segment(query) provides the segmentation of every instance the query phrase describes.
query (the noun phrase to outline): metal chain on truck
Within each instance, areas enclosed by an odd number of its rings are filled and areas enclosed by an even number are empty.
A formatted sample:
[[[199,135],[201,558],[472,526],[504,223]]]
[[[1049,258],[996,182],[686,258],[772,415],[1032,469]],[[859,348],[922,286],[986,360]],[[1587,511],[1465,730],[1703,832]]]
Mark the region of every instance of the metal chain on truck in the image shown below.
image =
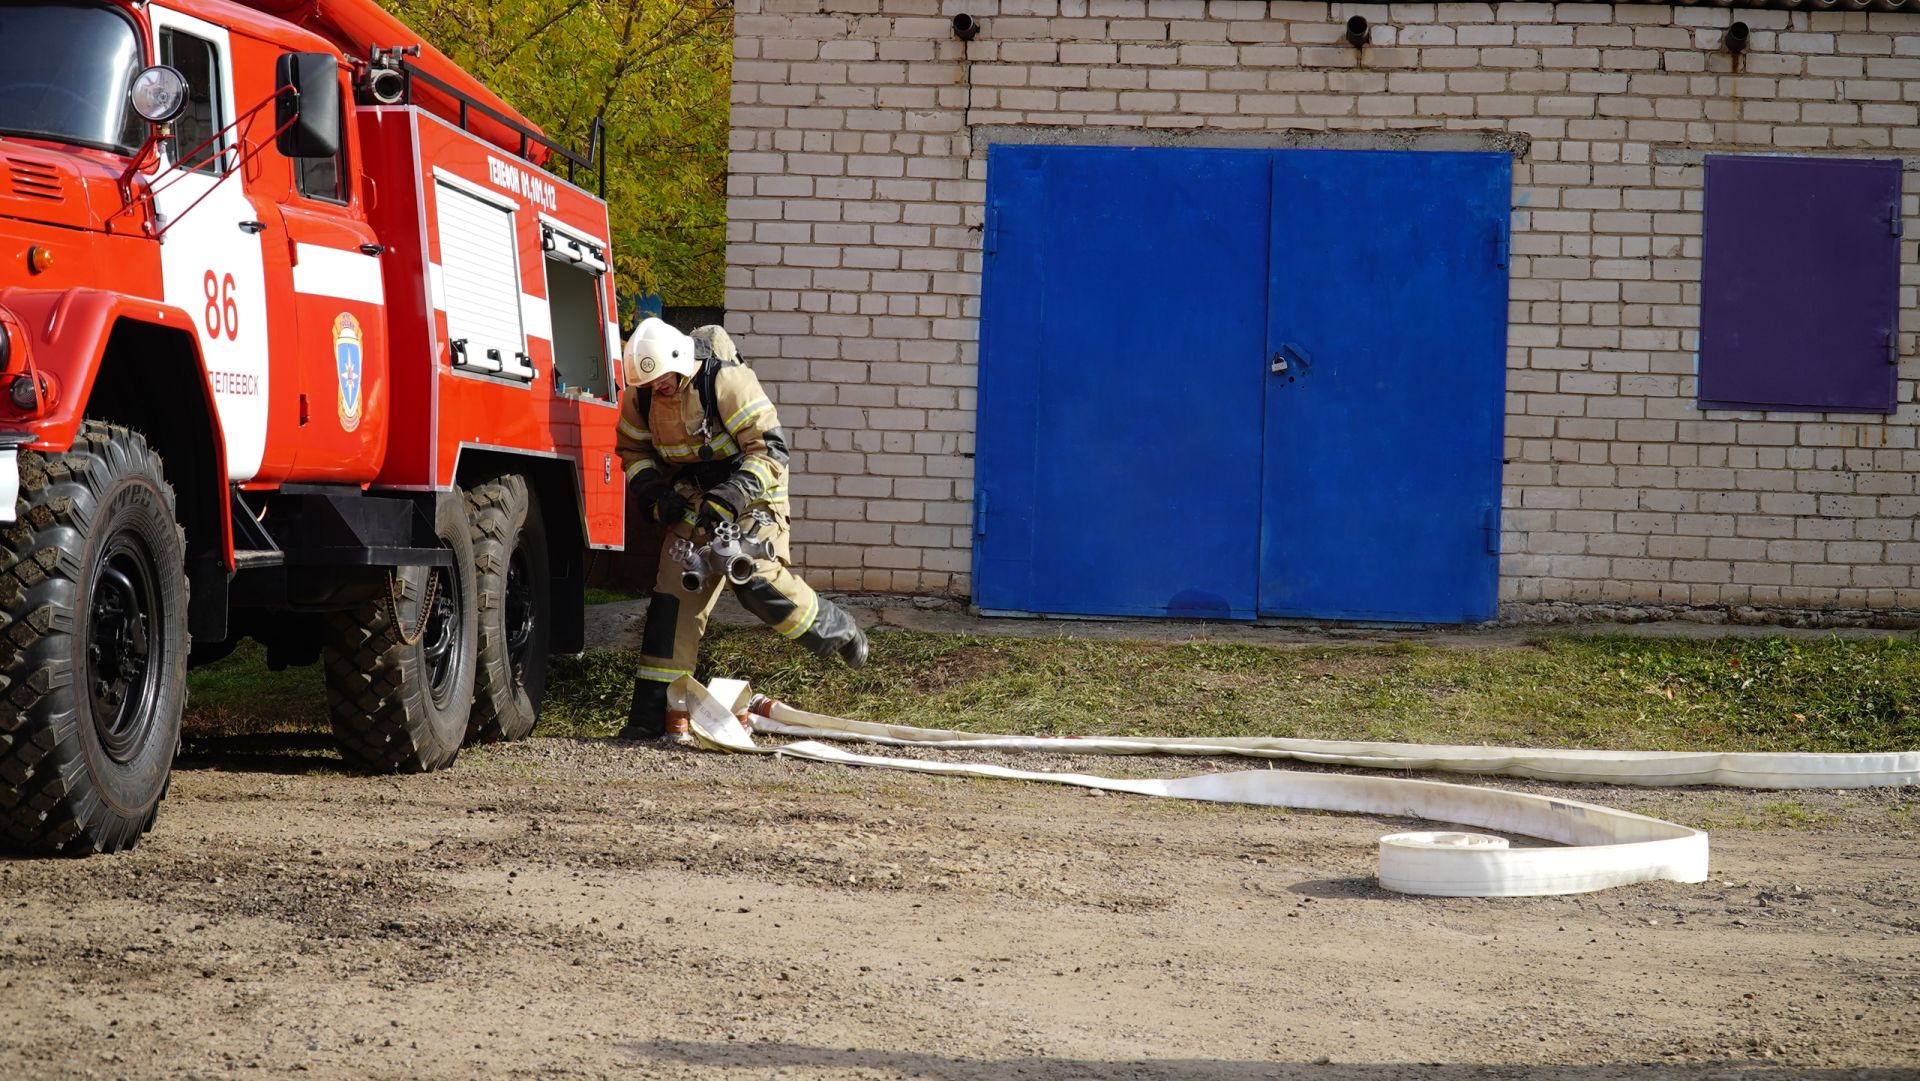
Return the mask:
[[[398,574],[391,570],[388,573],[387,594],[381,601],[387,610],[391,622],[400,632],[402,644],[409,647],[416,645],[424,634],[436,600],[439,574],[429,569],[419,620],[414,630],[410,633],[405,629],[400,616],[401,591]]]

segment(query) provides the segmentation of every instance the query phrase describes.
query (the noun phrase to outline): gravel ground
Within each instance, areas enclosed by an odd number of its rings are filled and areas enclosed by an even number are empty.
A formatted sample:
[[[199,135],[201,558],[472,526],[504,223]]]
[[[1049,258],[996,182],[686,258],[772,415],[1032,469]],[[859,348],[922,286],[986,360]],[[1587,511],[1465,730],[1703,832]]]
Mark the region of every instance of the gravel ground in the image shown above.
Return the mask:
[[[156,830],[134,853],[80,861],[0,861],[0,1077],[675,1078],[1171,1078],[1179,1081],[1539,1078],[1883,1079],[1920,1077],[1920,854],[1912,793],[1661,792],[1523,784],[1514,786],[1656,813],[1714,830],[1713,879],[1702,885],[1652,884],[1569,898],[1483,900],[1402,898],[1373,884],[1374,841],[1406,821],[1174,803],[1016,783],[948,779],[590,740],[544,739],[467,751],[451,772],[375,779],[342,772],[319,736],[192,737]],[[1033,768],[1175,776],[1245,762],[977,755]]]

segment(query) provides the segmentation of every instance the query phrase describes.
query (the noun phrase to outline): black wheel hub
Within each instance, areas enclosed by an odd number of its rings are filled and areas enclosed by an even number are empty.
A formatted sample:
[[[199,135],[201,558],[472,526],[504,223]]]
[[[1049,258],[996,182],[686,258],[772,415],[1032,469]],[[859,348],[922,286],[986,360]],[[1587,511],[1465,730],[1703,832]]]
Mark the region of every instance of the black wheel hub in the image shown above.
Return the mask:
[[[523,548],[516,547],[509,562],[506,580],[504,607],[506,647],[514,687],[522,687],[535,629],[535,607],[533,602],[531,578]]]
[[[160,668],[151,662],[159,648],[158,637],[161,620],[158,589],[151,556],[135,535],[122,532],[108,541],[96,566],[88,615],[85,686],[91,700],[93,722],[104,749],[116,762],[127,763],[140,751],[144,735],[151,729]]]
[[[428,677],[428,689],[436,705],[446,705],[460,658],[461,650],[458,633],[460,616],[454,594],[455,588],[451,572],[437,568],[431,572],[435,577],[432,605],[422,637],[423,654]]]

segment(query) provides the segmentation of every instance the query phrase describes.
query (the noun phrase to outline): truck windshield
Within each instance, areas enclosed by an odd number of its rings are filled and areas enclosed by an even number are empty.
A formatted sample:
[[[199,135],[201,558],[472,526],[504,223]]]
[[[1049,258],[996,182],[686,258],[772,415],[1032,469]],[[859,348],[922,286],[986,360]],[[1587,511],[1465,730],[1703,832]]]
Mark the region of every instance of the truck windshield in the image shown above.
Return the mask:
[[[143,60],[133,22],[118,11],[101,3],[63,2],[14,3],[0,0],[0,132],[123,151],[135,150],[144,139],[144,123],[129,107],[128,89]]]

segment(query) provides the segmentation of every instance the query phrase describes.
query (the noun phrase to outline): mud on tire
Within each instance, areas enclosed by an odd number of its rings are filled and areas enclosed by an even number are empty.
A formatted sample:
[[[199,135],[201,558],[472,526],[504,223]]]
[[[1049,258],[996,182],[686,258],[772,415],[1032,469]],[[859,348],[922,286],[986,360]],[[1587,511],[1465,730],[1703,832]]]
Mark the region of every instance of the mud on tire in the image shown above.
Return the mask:
[[[67,453],[21,453],[17,521],[0,527],[0,848],[45,853],[114,852],[130,847],[151,827],[178,748],[188,649],[184,540],[161,461],[141,435],[122,427],[87,421]]]
[[[478,484],[468,493],[478,596],[478,664],[469,738],[475,741],[516,740],[526,737],[535,727],[547,673],[551,581],[548,569],[546,539],[537,499],[532,498],[525,476],[509,473]]]
[[[394,571],[391,589],[399,594],[397,604],[387,597],[327,616],[324,632],[323,656],[330,720],[345,760],[374,772],[427,772],[451,765],[465,739],[473,699],[477,634],[474,554],[464,499],[441,498],[435,516],[435,531],[453,555],[451,568],[408,567]]]

